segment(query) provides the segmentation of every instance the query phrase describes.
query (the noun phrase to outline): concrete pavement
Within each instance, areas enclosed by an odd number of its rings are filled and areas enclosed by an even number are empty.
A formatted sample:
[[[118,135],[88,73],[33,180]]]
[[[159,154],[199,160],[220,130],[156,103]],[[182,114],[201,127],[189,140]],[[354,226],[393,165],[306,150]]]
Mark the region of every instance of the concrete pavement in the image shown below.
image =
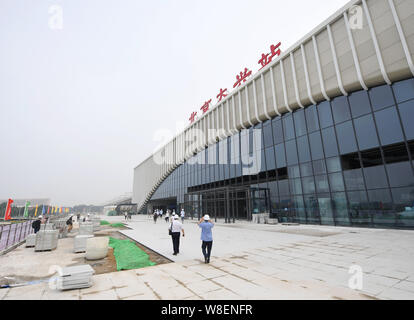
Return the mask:
[[[310,226],[259,225],[243,222],[229,225],[219,222],[213,229],[214,244],[210,264],[204,264],[201,252],[200,230],[195,223],[188,220],[184,224],[186,237],[182,238],[179,256],[172,256],[172,244],[165,221],[160,219],[156,224],[145,216],[135,216],[127,225],[132,229],[121,232],[176,262],[139,269],[102,274],[93,276],[94,285],[90,288],[60,292],[49,287],[47,282],[9,289],[0,289],[0,299],[73,299],[77,300],[98,299],[108,300],[125,299],[170,299],[174,300],[195,299],[236,299],[240,300],[259,299],[271,300],[286,299],[414,299],[414,232],[410,231]],[[354,274],[349,273],[350,267],[357,265],[362,269],[362,290],[349,289],[348,283]],[[112,222],[124,220],[119,217],[103,217]]]

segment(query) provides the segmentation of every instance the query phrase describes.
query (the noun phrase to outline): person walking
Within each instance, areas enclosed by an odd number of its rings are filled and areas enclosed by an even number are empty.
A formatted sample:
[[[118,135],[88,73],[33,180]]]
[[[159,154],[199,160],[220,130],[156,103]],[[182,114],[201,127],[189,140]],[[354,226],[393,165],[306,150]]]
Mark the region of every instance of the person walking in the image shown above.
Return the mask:
[[[181,218],[182,222],[183,223],[184,223],[185,213],[185,212],[183,207],[180,213]]]
[[[178,214],[174,216],[172,216],[171,223],[169,228],[171,237],[172,237],[173,247],[173,255],[177,255],[179,253],[180,237],[180,230],[182,233],[183,238],[185,235],[183,227],[179,220]]]
[[[73,227],[73,219],[72,221],[73,215],[71,215],[69,219],[66,221],[66,225],[68,225],[68,231],[69,233],[72,229]]]
[[[166,223],[170,222],[169,221],[170,212],[171,211],[167,210],[165,218]]]
[[[213,242],[212,231],[213,226],[214,228],[214,223],[213,223],[208,215],[203,216],[198,223],[198,225],[201,229],[202,251],[203,254],[205,259],[205,263],[209,263],[210,262],[210,258],[212,247]]]
[[[129,219],[128,218],[128,214],[126,211],[124,214],[125,220]]]
[[[35,235],[38,231],[39,231],[41,226],[41,222],[42,216],[40,215],[32,224],[32,229],[33,227]]]
[[[158,215],[158,210],[155,210],[153,216],[154,223],[158,222],[157,221]]]

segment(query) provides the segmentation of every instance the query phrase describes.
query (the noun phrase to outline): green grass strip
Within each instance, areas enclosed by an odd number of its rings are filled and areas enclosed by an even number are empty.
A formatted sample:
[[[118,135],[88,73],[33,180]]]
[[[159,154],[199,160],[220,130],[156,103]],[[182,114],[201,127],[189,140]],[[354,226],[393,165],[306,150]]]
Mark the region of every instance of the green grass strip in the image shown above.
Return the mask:
[[[114,250],[114,255],[116,260],[117,266],[117,271],[123,270],[127,270],[141,268],[154,265],[157,263],[152,262],[149,258],[148,254],[137,246],[135,243],[127,239],[123,240],[117,239],[110,237],[109,244]]]
[[[112,227],[117,228],[124,227],[124,224],[122,223],[114,223],[109,225]]]
[[[100,220],[100,225],[109,225],[111,224],[107,221],[105,220]]]

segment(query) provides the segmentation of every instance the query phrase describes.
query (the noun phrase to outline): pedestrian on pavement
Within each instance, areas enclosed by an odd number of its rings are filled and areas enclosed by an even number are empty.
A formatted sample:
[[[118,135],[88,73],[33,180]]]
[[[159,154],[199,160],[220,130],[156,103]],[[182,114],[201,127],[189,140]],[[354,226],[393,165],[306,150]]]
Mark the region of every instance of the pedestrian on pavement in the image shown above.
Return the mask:
[[[124,215],[126,221],[128,217],[128,212],[125,212]]]
[[[132,215],[131,212],[128,212],[128,219],[131,220],[132,219]]]
[[[73,227],[73,219],[72,221],[73,216],[72,214],[66,222],[66,225],[68,225],[68,231],[69,233],[72,229]]]
[[[183,223],[184,223],[185,213],[184,209],[183,207],[180,214],[182,222]]]
[[[32,224],[32,227],[34,230],[35,235],[40,229],[42,216],[41,214]]]
[[[179,220],[179,219],[178,215],[176,215],[172,217],[172,220],[169,228],[171,232],[170,234],[171,234],[173,245],[173,255],[177,255],[179,253],[180,237],[180,230],[182,233],[183,238],[185,235],[183,227]]]
[[[214,224],[210,219],[209,215],[205,215],[205,216],[201,218],[198,224],[198,226],[202,229],[201,233],[202,247],[202,252],[204,256],[205,260],[205,264],[210,262],[210,258],[212,247],[213,242],[212,231],[213,226],[214,228]]]
[[[158,210],[155,210],[154,212],[153,219],[155,224],[157,222],[158,214],[159,216],[158,211]]]
[[[170,214],[169,210],[167,210],[165,218],[166,223],[170,222],[169,221],[169,218]]]

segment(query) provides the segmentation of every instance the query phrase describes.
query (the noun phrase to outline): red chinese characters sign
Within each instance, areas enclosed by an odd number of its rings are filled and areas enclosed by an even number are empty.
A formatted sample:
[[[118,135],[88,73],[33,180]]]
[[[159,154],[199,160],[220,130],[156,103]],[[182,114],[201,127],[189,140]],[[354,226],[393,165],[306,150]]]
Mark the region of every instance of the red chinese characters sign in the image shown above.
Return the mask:
[[[260,60],[259,59],[258,64],[262,65],[262,68],[258,70],[260,70],[262,69],[272,61],[273,57],[278,56],[280,56],[281,52],[281,51],[279,48],[281,44],[280,42],[276,45],[271,45],[270,49],[271,51],[270,53],[266,54],[262,54],[262,56]]]
[[[220,89],[220,93],[217,96],[218,102],[222,102],[220,101],[228,95],[226,94],[227,88],[225,89]]]
[[[240,86],[242,82],[246,82],[246,80],[252,73],[252,71],[251,71],[246,68],[245,68],[243,72],[240,72],[240,74],[236,76],[236,81],[233,86],[233,88]]]
[[[192,123],[193,123],[197,114],[197,112],[193,112],[190,117],[189,119],[191,124]]]
[[[261,65],[259,71],[272,62],[273,58],[281,55],[281,51],[280,47],[281,45],[281,41],[275,45],[270,45],[270,53],[262,53],[261,59],[257,63]],[[239,87],[246,82],[248,77],[252,75],[252,71],[245,67],[244,71],[240,72],[236,77],[236,81],[233,86],[233,88]],[[221,102],[223,98],[227,97],[227,88],[225,89],[220,89],[220,93],[217,96],[218,101],[216,102]],[[209,110],[209,106],[212,100],[211,99],[204,103],[204,105],[199,109],[205,113]],[[189,119],[191,124],[194,122],[198,112],[193,112]]]
[[[203,111],[203,114],[207,112],[209,108],[209,104],[211,103],[212,99],[209,99],[211,100],[205,102],[204,105],[199,109]]]

